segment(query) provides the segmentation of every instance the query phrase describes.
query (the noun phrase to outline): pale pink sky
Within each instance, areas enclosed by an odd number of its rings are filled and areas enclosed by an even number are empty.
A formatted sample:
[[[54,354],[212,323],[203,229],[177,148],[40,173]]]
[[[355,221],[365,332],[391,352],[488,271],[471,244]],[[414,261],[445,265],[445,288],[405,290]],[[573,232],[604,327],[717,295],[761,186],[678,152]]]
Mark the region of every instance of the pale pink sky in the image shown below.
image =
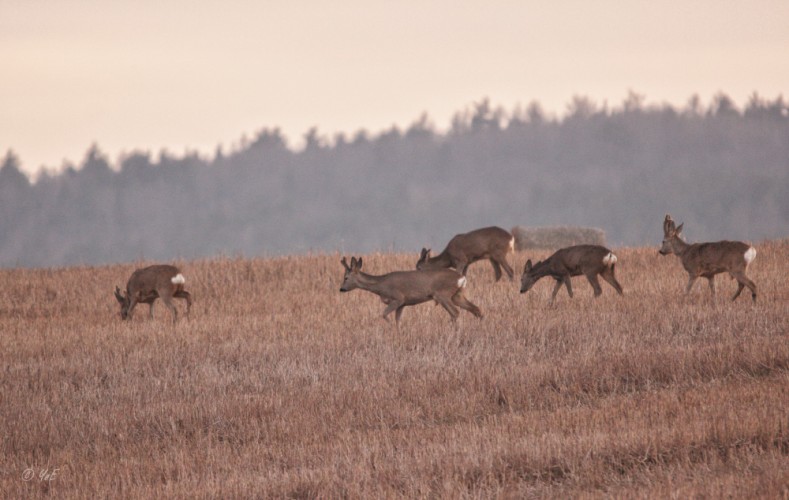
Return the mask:
[[[631,89],[646,96],[647,103],[682,105],[695,93],[706,103],[721,90],[742,106],[754,91],[770,100],[789,91],[789,1],[784,0],[518,1],[472,1],[270,0],[210,1],[0,0],[0,156],[14,149],[27,172],[79,162],[93,142],[115,162],[121,153],[137,149],[158,153],[163,147],[178,156],[188,149],[211,155],[220,143],[227,151],[244,135],[251,136],[264,127],[280,127],[293,147],[299,146],[303,134],[314,125],[326,136],[363,129],[375,133],[394,125],[406,127],[426,112],[440,130],[447,127],[453,114],[486,97],[506,110],[538,100],[549,113],[561,116],[573,95],[583,95],[602,105],[619,106]]]

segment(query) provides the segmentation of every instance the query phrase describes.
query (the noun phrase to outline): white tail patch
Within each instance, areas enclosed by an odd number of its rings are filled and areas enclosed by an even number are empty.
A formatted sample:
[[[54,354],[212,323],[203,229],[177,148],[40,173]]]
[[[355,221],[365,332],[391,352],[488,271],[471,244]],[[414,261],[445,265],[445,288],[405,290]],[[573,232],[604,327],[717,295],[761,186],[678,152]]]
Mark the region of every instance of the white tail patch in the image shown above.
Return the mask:
[[[749,247],[749,249],[744,253],[744,257],[746,264],[746,266],[750,264],[755,258],[757,253],[754,247]]]
[[[186,280],[184,276],[180,273],[170,279],[173,284],[184,284]]]
[[[509,243],[509,252],[512,253],[515,251],[515,239],[513,236]]]
[[[618,260],[616,256],[616,255],[611,252],[609,252],[603,259],[603,264],[609,267],[613,266],[617,261]]]
[[[458,286],[461,288],[465,288],[467,283],[467,280],[465,276],[461,276],[460,280],[459,278],[458,281]]]

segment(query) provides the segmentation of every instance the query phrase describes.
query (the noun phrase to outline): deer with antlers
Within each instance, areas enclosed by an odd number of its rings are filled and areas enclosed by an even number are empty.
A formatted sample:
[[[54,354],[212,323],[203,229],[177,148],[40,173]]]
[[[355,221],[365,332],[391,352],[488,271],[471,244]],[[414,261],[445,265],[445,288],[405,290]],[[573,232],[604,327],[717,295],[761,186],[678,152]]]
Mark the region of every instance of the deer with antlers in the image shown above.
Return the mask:
[[[738,282],[738,289],[731,300],[736,300],[744,288],[748,287],[752,294],[753,302],[757,297],[757,289],[755,283],[747,277],[746,272],[748,267],[756,257],[756,250],[752,245],[739,241],[724,241],[688,244],[682,239],[681,234],[684,223],[677,226],[668,213],[664,221],[664,239],[659,253],[663,255],[674,254],[678,256],[689,276],[689,280],[686,287],[686,295],[689,294],[694,283],[699,277],[707,278],[711,294],[715,296],[714,276],[726,272]]]
[[[344,256],[341,261],[345,271],[340,291],[346,292],[359,288],[377,294],[387,306],[383,313],[383,318],[388,321],[388,315],[394,311],[396,326],[399,330],[399,322],[404,307],[431,301],[442,306],[455,322],[459,314],[458,308],[466,310],[478,318],[482,317],[481,310],[464,296],[464,291],[467,281],[465,277],[453,269],[443,269],[420,271],[399,271],[377,276],[362,272],[362,258],[352,257],[349,265]]]

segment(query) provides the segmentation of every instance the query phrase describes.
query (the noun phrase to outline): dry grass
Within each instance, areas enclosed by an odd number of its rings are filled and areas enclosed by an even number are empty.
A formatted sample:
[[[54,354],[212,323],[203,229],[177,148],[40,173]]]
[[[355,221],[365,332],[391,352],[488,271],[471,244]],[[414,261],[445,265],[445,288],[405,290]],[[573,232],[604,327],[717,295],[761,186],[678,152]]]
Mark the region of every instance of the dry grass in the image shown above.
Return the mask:
[[[750,273],[761,290],[756,305],[746,296],[731,304],[734,282],[718,277],[719,296],[712,301],[705,283],[698,283],[690,299],[682,296],[686,275],[675,257],[659,257],[655,249],[618,249],[617,273],[626,295],[619,298],[606,283],[597,301],[583,278],[574,279],[575,299],[561,292],[554,307],[547,306],[552,283],[541,280],[529,294],[519,295],[517,283],[494,283],[488,263],[471,266],[467,296],[484,310],[480,321],[463,311],[456,329],[444,310],[429,304],[406,308],[400,333],[380,319],[384,304],[367,292],[338,293],[342,272],[338,255],[275,259],[224,259],[180,263],[196,301],[191,320],[172,327],[166,308],[157,303],[154,321],[147,320],[147,306],[138,309],[133,322],[121,322],[112,290],[124,282],[135,266],[0,271],[0,353],[3,371],[0,410],[3,437],[0,491],[6,499],[51,495],[58,498],[263,497],[709,497],[788,497],[789,491],[789,283],[786,278],[789,242],[764,242]],[[366,271],[377,272],[414,267],[417,255],[365,255]],[[527,255],[517,254],[515,264],[520,270]]]

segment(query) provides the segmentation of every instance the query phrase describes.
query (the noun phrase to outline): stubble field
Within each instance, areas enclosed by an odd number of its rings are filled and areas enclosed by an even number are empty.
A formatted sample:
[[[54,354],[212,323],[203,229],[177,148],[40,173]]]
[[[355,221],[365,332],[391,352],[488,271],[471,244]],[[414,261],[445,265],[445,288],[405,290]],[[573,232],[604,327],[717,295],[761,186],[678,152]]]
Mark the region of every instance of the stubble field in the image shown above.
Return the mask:
[[[715,300],[702,279],[687,299],[683,294],[687,276],[676,256],[658,257],[656,248],[618,249],[617,276],[626,293],[621,298],[604,282],[603,296],[595,300],[585,278],[573,278],[574,300],[562,289],[554,306],[547,306],[553,284],[548,278],[521,296],[518,281],[495,283],[488,262],[472,265],[466,294],[486,315],[481,321],[462,311],[456,327],[442,308],[429,304],[405,308],[399,333],[379,317],[385,307],[376,296],[361,290],[339,294],[343,271],[338,254],[269,259],[222,259],[178,263],[196,300],[190,320],[172,326],[168,311],[159,302],[150,321],[147,304],[137,308],[132,322],[121,322],[113,293],[141,263],[92,268],[0,271],[0,352],[3,374],[0,389],[1,456],[0,489],[4,498],[51,496],[56,498],[429,497],[789,497],[789,241],[757,243],[758,256],[749,271],[761,294],[754,305],[746,292],[732,304],[736,282],[719,275]],[[365,254],[365,271],[376,274],[413,267],[418,255]],[[523,252],[510,257],[519,272],[527,258],[545,258],[546,252]]]

